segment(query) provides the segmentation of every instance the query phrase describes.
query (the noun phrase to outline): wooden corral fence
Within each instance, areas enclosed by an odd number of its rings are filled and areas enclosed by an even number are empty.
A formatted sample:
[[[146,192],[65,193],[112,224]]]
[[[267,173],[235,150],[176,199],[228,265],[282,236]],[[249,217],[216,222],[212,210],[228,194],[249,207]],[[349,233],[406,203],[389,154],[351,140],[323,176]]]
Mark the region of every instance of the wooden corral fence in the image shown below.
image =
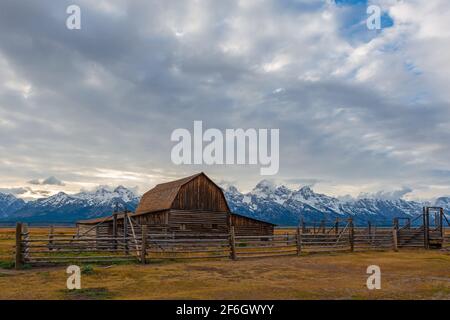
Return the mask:
[[[377,236],[373,234],[368,242],[371,246],[363,247],[366,240],[363,234],[356,234],[351,220],[345,226],[334,233],[303,233],[301,228],[297,228],[294,232],[278,233],[269,236],[241,235],[235,235],[233,226],[230,233],[216,234],[170,233],[159,233],[149,229],[146,225],[138,226],[115,233],[116,236],[105,236],[101,233],[94,238],[89,232],[85,235],[69,234],[55,234],[52,226],[47,237],[39,236],[31,236],[26,225],[18,222],[16,232],[16,245],[15,258],[17,269],[25,264],[34,265],[45,265],[63,263],[108,263],[124,261],[147,263],[153,260],[170,259],[206,259],[219,258],[240,259],[271,256],[298,255],[302,253],[348,251],[357,250],[361,248],[370,249],[380,244]]]
[[[446,217],[441,215],[438,226],[431,226],[426,217],[423,225],[414,225],[414,220],[402,222],[397,218],[391,228],[381,228],[369,224],[366,228],[354,227],[353,220],[339,221],[327,229],[324,224],[320,229],[307,227],[303,224],[294,229],[277,229],[273,235],[264,236],[235,234],[233,226],[228,233],[169,233],[153,229],[146,225],[137,225],[131,220],[120,230],[114,230],[113,236],[100,232],[94,235],[89,232],[82,234],[56,234],[51,226],[47,237],[30,235],[26,224],[18,223],[16,229],[15,261],[17,269],[25,264],[34,265],[44,265],[62,263],[93,263],[134,262],[147,263],[154,260],[171,259],[206,259],[219,258],[238,259],[292,255],[299,255],[303,253],[375,250],[397,250],[407,248],[434,248],[439,241],[439,249],[450,249],[450,231],[444,223]],[[101,223],[93,227],[97,230],[102,227]]]
[[[19,268],[25,264],[36,265],[76,262],[94,263],[101,262],[111,262],[137,260],[131,253],[133,249],[133,237],[118,237],[114,238],[110,237],[78,237],[74,234],[53,234],[53,227],[51,227],[48,237],[39,236],[33,237],[29,233],[27,224],[17,223],[16,230],[15,260],[16,268]]]

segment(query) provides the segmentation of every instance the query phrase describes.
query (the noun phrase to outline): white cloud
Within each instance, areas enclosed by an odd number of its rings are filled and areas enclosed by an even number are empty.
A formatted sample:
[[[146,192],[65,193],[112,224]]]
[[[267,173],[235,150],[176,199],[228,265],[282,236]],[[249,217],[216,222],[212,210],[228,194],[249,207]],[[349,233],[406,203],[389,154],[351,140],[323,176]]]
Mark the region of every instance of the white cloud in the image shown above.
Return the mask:
[[[244,190],[259,180],[257,168],[241,167],[175,167],[170,162],[170,134],[174,128],[191,128],[193,120],[203,120],[208,127],[225,128],[280,128],[281,158],[279,181],[311,176],[323,182],[318,187],[340,194],[388,190],[389,186],[409,185],[417,196],[431,184],[436,193],[450,189],[450,179],[429,172],[449,170],[450,80],[450,23],[448,19],[450,4],[446,1],[370,1],[382,4],[394,20],[394,27],[368,35],[363,23],[353,27],[361,37],[344,32],[351,9],[322,1],[176,1],[170,2],[82,1],[83,27],[79,33],[68,34],[64,26],[65,12],[51,0],[22,7],[15,2],[1,2],[0,7],[0,137],[0,174],[7,185],[19,185],[32,177],[55,175],[64,180],[66,191],[100,184],[133,183],[145,190],[158,182],[203,170],[215,177],[238,180]]]

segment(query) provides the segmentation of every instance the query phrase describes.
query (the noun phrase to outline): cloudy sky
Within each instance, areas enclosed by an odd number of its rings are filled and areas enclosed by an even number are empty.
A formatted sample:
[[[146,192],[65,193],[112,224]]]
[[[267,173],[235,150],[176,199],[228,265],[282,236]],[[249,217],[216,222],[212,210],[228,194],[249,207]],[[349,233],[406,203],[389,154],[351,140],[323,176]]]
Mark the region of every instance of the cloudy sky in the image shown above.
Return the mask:
[[[334,195],[357,195],[361,193],[394,194],[411,199],[421,199],[450,194],[450,3],[446,0],[383,0],[361,1],[289,0],[192,1],[54,0],[2,0],[0,5],[0,192],[11,192],[24,197],[48,195],[60,190],[74,192],[101,184],[135,186],[142,192],[157,183],[203,170],[215,180],[236,183],[241,190],[248,190],[262,178],[258,166],[232,165],[220,166],[174,165],[169,157],[175,142],[169,141],[172,130],[179,128],[192,129],[194,120],[202,120],[206,128],[280,128],[280,171],[269,179],[292,186],[312,184],[315,190]],[[374,3],[383,9],[382,30],[368,30],[366,8]],[[81,7],[81,30],[66,29],[67,8],[71,3]]]

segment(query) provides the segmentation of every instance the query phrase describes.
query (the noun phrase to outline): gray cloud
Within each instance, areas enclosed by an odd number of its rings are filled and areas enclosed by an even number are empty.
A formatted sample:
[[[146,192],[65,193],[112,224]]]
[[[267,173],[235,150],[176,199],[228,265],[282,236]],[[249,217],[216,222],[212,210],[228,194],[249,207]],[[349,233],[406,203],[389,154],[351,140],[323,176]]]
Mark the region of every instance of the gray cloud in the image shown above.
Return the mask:
[[[302,186],[309,186],[311,187],[319,183],[327,182],[325,181],[320,179],[308,178],[294,178],[292,179],[287,179],[286,181],[287,183],[296,184]]]
[[[0,193],[3,193],[10,194],[18,196],[22,196],[27,199],[33,199],[30,196],[46,197],[51,195],[52,193],[51,191],[45,190],[34,189],[27,187],[16,187],[14,188],[0,188]]]
[[[42,180],[42,181],[38,179],[33,179],[27,182],[28,184],[37,185],[48,185],[61,186],[65,186],[65,183],[62,181],[53,176],[51,176],[47,178]]]
[[[24,194],[28,192],[28,189],[20,187],[16,187],[18,188],[0,188],[0,193],[3,193],[16,195],[20,195]]]
[[[348,14],[345,9],[312,1],[300,3],[271,1],[259,6],[231,1],[215,2],[173,1],[163,4],[158,1],[79,1],[82,11],[82,30],[70,31],[65,28],[65,9],[72,1],[38,1],[3,1],[0,5],[0,125],[0,176],[27,182],[30,177],[56,175],[68,185],[76,183],[94,185],[128,181],[144,190],[156,182],[202,170],[214,178],[236,181],[245,189],[261,179],[258,166],[203,166],[177,167],[170,163],[170,133],[177,128],[192,128],[193,120],[203,120],[206,127],[220,128],[280,128],[280,172],[275,179],[285,181],[307,176],[319,181],[381,189],[410,185],[416,191],[431,183],[450,188],[450,181],[438,179],[428,172],[449,170],[449,99],[446,88],[433,82],[427,74],[436,74],[445,80],[445,63],[437,67],[428,62],[426,52],[414,48],[429,48],[430,55],[439,48],[446,53],[445,41],[415,38],[412,32],[405,34],[401,26],[380,34],[367,44],[346,38],[339,30]],[[405,56],[424,71],[419,76],[404,69]],[[58,181],[51,180],[46,184],[63,186]],[[388,50],[396,44],[398,50]],[[428,17],[439,13],[427,12]],[[403,17],[397,10],[400,23]]]
[[[53,176],[51,176],[42,181],[41,185],[51,185],[64,186],[65,184],[60,180]]]
[[[359,198],[371,198],[389,200],[394,200],[403,198],[406,195],[412,192],[414,190],[408,187],[404,187],[398,190],[388,191],[379,191],[375,193],[371,194],[367,194],[363,193],[364,194],[359,195]]]

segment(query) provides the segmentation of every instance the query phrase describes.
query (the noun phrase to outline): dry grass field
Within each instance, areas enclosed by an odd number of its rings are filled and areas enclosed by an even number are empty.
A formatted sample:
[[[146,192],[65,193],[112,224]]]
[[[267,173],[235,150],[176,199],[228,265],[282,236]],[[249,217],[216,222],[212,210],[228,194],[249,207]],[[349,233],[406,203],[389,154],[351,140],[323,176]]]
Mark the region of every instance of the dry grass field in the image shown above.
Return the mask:
[[[249,299],[450,299],[450,252],[417,250],[404,250],[400,252],[376,252],[319,254],[296,257],[279,257],[233,261],[229,260],[189,261],[168,261],[164,263],[155,262],[147,265],[131,264],[122,264],[106,266],[94,265],[83,267],[82,282],[82,291],[66,291],[65,266],[17,270],[1,268],[9,265],[3,258],[0,267],[0,299]],[[366,267],[373,264],[379,265],[382,272],[382,289],[370,291],[366,287]],[[14,241],[14,229],[0,229],[0,256],[10,255]],[[47,229],[30,229],[33,234],[45,234]]]

